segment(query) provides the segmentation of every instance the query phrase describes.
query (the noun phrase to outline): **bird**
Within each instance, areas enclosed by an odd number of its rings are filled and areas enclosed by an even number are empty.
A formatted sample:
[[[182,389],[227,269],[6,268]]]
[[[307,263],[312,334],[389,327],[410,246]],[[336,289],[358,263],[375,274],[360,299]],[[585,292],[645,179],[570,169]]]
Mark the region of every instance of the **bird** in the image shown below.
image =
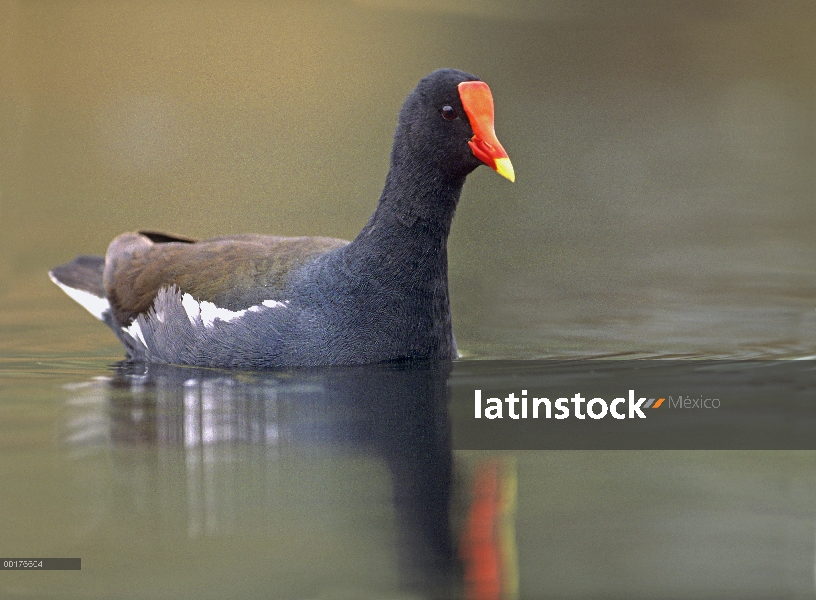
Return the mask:
[[[455,69],[439,69],[422,78],[405,100],[399,114],[384,187],[374,212],[353,241],[324,237],[283,237],[255,234],[218,237],[201,241],[176,234],[145,231],[123,233],[110,242],[104,257],[83,255],[48,272],[52,280],[69,296],[110,327],[124,346],[127,361],[219,368],[253,369],[363,364],[396,361],[457,359],[458,354],[452,326],[448,279],[447,239],[467,175],[483,164],[515,182],[513,166],[494,130],[494,103],[490,87],[474,75]]]

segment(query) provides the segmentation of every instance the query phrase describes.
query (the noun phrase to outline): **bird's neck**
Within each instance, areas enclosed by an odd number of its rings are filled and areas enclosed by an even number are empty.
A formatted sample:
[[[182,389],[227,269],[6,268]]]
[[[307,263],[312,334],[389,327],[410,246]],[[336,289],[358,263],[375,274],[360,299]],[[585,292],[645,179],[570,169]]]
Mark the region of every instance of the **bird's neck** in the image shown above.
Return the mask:
[[[411,179],[392,168],[376,210],[355,240],[327,257],[327,265],[345,295],[341,302],[351,303],[356,320],[365,318],[384,323],[397,323],[386,330],[396,344],[383,359],[405,356],[449,359],[457,356],[453,337],[448,286],[447,239],[464,180],[449,182],[418,177]]]
[[[391,167],[376,210],[358,236],[350,246],[356,255],[368,257],[367,267],[373,270],[387,269],[389,278],[406,278],[415,282],[420,278],[447,276],[447,240],[456,208],[465,179],[452,180],[427,169],[400,169]]]

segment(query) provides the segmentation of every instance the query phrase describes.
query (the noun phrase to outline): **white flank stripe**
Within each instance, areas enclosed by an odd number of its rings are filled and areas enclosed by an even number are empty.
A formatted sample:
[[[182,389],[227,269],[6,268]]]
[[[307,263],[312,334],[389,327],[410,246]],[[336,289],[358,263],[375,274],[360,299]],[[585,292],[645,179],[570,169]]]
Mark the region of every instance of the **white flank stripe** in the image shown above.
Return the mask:
[[[147,348],[147,345],[145,340],[140,326],[138,320],[134,320],[128,328],[121,328],[126,332],[133,338],[139,341]]]
[[[228,309],[218,307],[213,303],[206,301],[200,302],[201,318],[206,327],[212,327],[215,320],[217,319],[223,321],[228,322],[241,317],[247,312],[247,309],[236,311],[232,311]]]
[[[197,320],[200,318],[200,307],[198,302],[189,294],[184,294],[182,298],[182,304],[191,323],[195,325]]]
[[[189,294],[184,294],[182,298],[182,304],[191,323],[196,324],[199,319],[204,326],[208,328],[212,328],[216,320],[228,322],[241,318],[248,312],[260,312],[264,307],[273,308],[286,307],[288,300],[284,302],[273,300],[264,300],[261,305],[255,305],[242,310],[234,311],[216,306],[213,302],[205,301],[198,302]]]
[[[104,313],[110,311],[110,304],[106,298],[101,298],[89,292],[70,287],[62,283],[55,278],[50,272],[49,275],[50,279],[57,285],[70,297],[78,303],[100,321],[104,320]]]
[[[274,300],[266,300],[262,302],[263,306],[265,306],[271,308],[281,307],[285,307],[287,302],[289,301],[283,302],[282,302]]]

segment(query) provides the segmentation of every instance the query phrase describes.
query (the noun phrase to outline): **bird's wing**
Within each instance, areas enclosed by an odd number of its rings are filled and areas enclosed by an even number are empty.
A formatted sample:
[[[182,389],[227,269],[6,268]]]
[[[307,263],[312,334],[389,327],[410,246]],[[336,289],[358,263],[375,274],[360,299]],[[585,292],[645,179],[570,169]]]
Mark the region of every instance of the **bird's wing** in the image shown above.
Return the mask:
[[[140,314],[148,312],[160,289],[176,286],[182,294],[189,294],[198,301],[211,302],[219,307],[235,311],[261,304],[264,300],[285,300],[281,295],[292,271],[328,252],[346,245],[347,241],[332,238],[312,237],[289,238],[257,235],[245,235],[196,241],[178,236],[150,232],[122,234],[110,244],[105,259],[104,288],[116,322],[124,326]]]

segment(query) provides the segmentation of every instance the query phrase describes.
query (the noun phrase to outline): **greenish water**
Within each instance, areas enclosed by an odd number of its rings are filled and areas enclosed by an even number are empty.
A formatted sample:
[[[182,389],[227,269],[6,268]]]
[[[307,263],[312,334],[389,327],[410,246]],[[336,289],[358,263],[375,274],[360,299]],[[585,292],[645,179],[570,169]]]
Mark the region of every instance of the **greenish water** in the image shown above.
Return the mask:
[[[0,598],[416,598],[459,594],[461,579],[441,555],[458,547],[471,502],[470,484],[480,464],[495,456],[514,466],[518,487],[514,530],[521,597],[814,597],[815,469],[813,452],[469,452],[440,450],[427,478],[410,441],[389,444],[366,417],[319,403],[324,389],[313,381],[197,380],[156,384],[112,367],[123,355],[113,335],[47,281],[46,270],[81,253],[101,254],[119,232],[143,228],[203,237],[248,231],[352,238],[372,211],[384,179],[397,109],[418,78],[441,65],[467,69],[488,81],[496,101],[496,131],[516,167],[515,185],[482,168],[469,177],[449,243],[454,328],[464,356],[483,360],[590,357],[801,358],[816,355],[816,98],[816,13],[810,3],[677,6],[649,3],[420,3],[374,0],[348,3],[104,3],[0,2],[0,555],[82,557],[82,572],[0,573]]]
[[[1,548],[18,557],[82,557],[81,572],[2,572],[2,597],[17,598],[373,598],[460,597],[462,582],[457,560],[472,503],[471,482],[485,461],[498,459],[511,468],[517,483],[517,499],[511,526],[521,598],[578,597],[812,597],[816,522],[816,455],[812,452],[583,451],[489,452],[451,450],[445,431],[445,406],[422,408],[436,386],[448,376],[403,368],[413,396],[394,396],[380,369],[358,369],[349,377],[340,370],[259,374],[178,369],[112,368],[106,358],[73,355],[3,361],[0,412]]]

